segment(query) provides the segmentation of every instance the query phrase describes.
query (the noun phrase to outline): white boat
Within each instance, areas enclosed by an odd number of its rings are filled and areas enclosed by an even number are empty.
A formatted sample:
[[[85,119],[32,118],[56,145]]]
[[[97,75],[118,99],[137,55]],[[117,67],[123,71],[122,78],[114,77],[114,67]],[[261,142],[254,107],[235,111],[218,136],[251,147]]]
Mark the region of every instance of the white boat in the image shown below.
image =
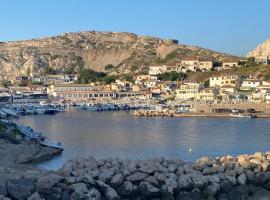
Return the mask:
[[[50,141],[46,139],[42,141],[40,141],[40,143],[41,145],[54,148],[58,149],[62,151],[63,151],[63,146],[60,142],[56,142]]]
[[[35,107],[35,113],[38,114],[45,114],[46,110],[46,108],[40,107]]]
[[[18,113],[14,110],[7,108],[2,108],[2,111],[8,115],[15,117],[18,117]]]
[[[6,118],[5,117],[8,115],[6,113],[0,110],[0,117]]]
[[[256,118],[256,116],[254,115],[239,113],[231,113],[228,115],[232,118]]]
[[[35,114],[35,109],[33,107],[30,107],[26,108],[26,114]]]

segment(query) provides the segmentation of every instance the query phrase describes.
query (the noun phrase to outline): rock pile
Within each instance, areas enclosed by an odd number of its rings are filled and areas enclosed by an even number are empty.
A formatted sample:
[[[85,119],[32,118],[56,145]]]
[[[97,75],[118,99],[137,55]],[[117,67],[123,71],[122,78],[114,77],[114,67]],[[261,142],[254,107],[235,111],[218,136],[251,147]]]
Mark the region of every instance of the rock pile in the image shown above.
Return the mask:
[[[162,111],[148,110],[136,110],[138,111],[134,111],[133,116],[137,116],[141,117],[145,116],[150,117],[162,116],[173,117],[175,113],[175,112],[171,110]]]
[[[38,176],[26,176],[6,179],[0,183],[0,195],[6,198],[35,200],[42,199],[69,199],[73,200],[84,199],[102,200],[135,199],[139,200],[150,199],[156,200],[161,199],[167,200],[174,199],[194,199],[198,200],[203,199],[235,200],[239,199],[260,200],[265,200],[270,199],[270,152],[266,153],[256,153],[253,155],[241,155],[237,157],[226,156],[213,159],[212,158],[204,157],[193,163],[180,160],[167,160],[161,157],[145,160],[136,160],[112,158],[97,160],[92,157],[86,159],[80,158],[68,161],[60,170],[54,173],[49,172]]]

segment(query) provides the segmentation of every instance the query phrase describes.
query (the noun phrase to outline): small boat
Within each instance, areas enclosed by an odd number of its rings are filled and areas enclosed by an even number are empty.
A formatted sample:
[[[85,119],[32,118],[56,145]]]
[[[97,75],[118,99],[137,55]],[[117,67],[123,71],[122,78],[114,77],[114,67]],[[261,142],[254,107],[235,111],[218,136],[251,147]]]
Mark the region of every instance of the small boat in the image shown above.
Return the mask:
[[[234,118],[256,118],[256,115],[247,114],[241,113],[231,113],[230,112],[229,117]]]
[[[8,115],[6,113],[0,110],[0,117],[6,118],[5,117]]]
[[[45,114],[55,114],[57,111],[54,109],[49,109],[51,108],[47,109],[46,108]]]
[[[46,110],[46,108],[40,107],[35,107],[35,114],[45,114]]]
[[[2,111],[8,115],[15,117],[18,117],[18,113],[14,110],[7,108],[2,108]]]
[[[62,146],[61,142],[56,142],[50,141],[46,139],[42,141],[40,141],[40,143],[41,145],[54,148],[58,149],[62,151],[64,150],[63,145]]]

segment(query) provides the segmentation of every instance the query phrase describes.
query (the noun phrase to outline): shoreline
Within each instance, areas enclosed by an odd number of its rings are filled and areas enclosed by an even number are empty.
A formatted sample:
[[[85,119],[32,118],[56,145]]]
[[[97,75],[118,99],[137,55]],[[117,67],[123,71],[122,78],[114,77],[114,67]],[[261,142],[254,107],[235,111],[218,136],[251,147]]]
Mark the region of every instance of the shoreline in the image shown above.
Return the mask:
[[[114,200],[128,199],[145,200],[149,199],[156,200],[190,199],[199,200],[209,199],[228,200],[242,199],[257,200],[270,199],[270,152],[240,155],[234,157],[227,155],[214,158],[206,157],[202,157],[195,162],[178,159],[167,159],[163,157],[155,157],[147,159],[124,159],[116,158],[96,159],[92,156],[85,158],[77,158],[67,161],[60,169],[54,170],[44,170],[28,163],[43,158],[53,158],[52,149],[48,147],[43,147],[32,141],[25,141],[21,140],[19,144],[12,144],[10,141],[0,138],[0,154],[11,161],[4,163],[5,158],[0,160],[0,199],[6,200],[13,199],[39,200],[44,199],[66,199],[75,200],[79,199]]]
[[[179,118],[183,117],[184,118],[188,117],[209,118],[217,118],[215,117],[222,118],[232,118],[228,115],[230,114],[226,114],[208,113],[198,113],[194,112],[184,113],[179,113],[167,112],[157,111],[147,112],[147,110],[145,110],[140,112],[138,111],[131,114],[131,115],[135,117],[172,117]],[[256,118],[270,118],[270,113],[253,113],[255,116],[256,114]]]

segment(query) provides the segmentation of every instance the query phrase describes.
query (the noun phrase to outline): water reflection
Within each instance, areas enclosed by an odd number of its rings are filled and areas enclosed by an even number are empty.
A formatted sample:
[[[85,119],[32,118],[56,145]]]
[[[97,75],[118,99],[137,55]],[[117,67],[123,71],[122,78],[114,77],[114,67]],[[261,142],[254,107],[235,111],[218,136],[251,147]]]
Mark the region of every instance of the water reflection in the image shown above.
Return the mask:
[[[52,116],[42,115],[20,117],[17,122],[26,124],[43,133],[47,136],[55,140],[63,142],[65,150],[62,155],[58,156],[52,160],[38,164],[40,166],[49,169],[53,169],[61,167],[64,162],[73,157],[94,155],[96,158],[107,157],[138,158],[145,158],[162,155],[168,158],[181,158],[187,160],[195,160],[202,156],[218,156],[226,154],[235,155],[245,153],[252,153],[255,151],[265,151],[269,150],[270,135],[268,129],[270,122],[268,119],[228,119],[203,118],[139,118],[130,116],[127,112],[106,112],[100,113],[74,110]],[[193,153],[189,154],[188,149],[193,148]]]

